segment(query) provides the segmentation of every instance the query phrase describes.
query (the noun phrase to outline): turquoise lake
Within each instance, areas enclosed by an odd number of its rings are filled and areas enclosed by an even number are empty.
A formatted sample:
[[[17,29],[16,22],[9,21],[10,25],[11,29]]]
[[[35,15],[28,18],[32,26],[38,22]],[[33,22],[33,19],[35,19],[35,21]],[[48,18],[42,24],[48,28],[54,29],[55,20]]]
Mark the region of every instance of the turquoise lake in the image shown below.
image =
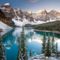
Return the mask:
[[[46,40],[48,38],[48,34],[50,34],[50,39],[52,39],[53,32],[52,34],[52,32],[44,32],[34,31],[34,29],[30,28],[26,28],[25,27],[24,32],[26,39],[26,45],[28,57],[29,57],[30,49],[32,52],[33,56],[38,55],[40,55],[42,52],[42,42],[44,34],[45,33],[46,33]],[[5,50],[6,60],[17,60],[18,54],[19,45],[18,38],[19,38],[21,34],[22,28],[16,28],[14,29],[13,29],[7,33],[6,33],[2,39],[3,39],[3,44],[5,48]],[[55,32],[54,36],[55,40],[58,44],[58,51],[60,51],[60,34],[56,34]]]

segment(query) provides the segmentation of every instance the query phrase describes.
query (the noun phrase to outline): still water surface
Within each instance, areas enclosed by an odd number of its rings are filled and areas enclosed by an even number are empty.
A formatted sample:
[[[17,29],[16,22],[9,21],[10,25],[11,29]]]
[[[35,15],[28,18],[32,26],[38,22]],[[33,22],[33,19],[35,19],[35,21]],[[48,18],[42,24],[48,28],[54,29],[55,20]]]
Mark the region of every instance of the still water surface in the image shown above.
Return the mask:
[[[50,34],[50,39],[52,39],[52,35],[54,35],[50,32],[38,32],[40,31],[37,32],[33,30],[35,29],[30,28],[26,28],[25,27],[24,32],[26,39],[26,44],[28,57],[31,49],[33,56],[36,55],[40,55],[42,52],[42,42],[44,34],[45,33],[46,33],[46,40],[48,38],[48,34]],[[20,37],[22,29],[23,28],[17,28],[13,29],[9,32],[6,34],[5,35],[2,39],[3,39],[3,43],[5,47],[5,51],[6,57],[7,60],[17,60],[18,52],[19,46],[18,41],[18,37]],[[54,34],[55,40],[58,44],[58,51],[60,51],[60,34]]]

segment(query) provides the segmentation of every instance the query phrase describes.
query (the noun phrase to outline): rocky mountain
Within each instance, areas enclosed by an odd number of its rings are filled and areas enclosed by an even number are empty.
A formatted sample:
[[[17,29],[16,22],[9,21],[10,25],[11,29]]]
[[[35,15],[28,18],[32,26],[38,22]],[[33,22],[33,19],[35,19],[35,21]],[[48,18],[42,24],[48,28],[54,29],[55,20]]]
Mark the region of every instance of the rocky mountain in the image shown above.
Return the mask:
[[[60,12],[56,11],[57,10],[52,10],[48,12],[46,11],[48,10],[44,10],[39,13],[37,15],[36,19],[46,21],[51,19],[52,20],[58,20],[59,19],[60,21]]]
[[[0,8],[2,11],[6,16],[7,17],[11,18],[14,17],[14,11],[10,4],[8,3],[6,3],[2,5],[1,4]]]
[[[60,20],[60,12],[53,10],[52,10],[48,12],[47,10],[41,10],[41,12],[37,13],[30,12],[32,13],[30,13],[26,11],[24,11],[18,8],[16,8],[10,7],[12,6],[8,3],[7,3],[0,5],[0,21],[1,21],[11,26],[14,26],[14,24],[18,24],[18,23],[20,24],[24,22],[24,23],[29,24],[38,24],[39,21],[39,23],[43,22],[41,23],[49,21],[52,20],[50,21],[55,20]],[[15,22],[19,22],[17,23]]]
[[[11,20],[11,17],[7,17],[4,12],[0,9],[0,21],[1,21],[10,26],[14,26],[14,24]]]
[[[15,26],[14,22],[15,24],[15,20],[17,23],[19,19],[19,24],[22,24],[20,22],[24,23],[22,22],[26,20],[27,21],[33,21],[33,19],[32,15],[25,11],[23,11],[17,8],[16,9],[12,8],[10,4],[8,3],[6,3],[0,6],[0,21],[1,21],[10,26]],[[14,19],[14,21],[11,20]]]
[[[46,10],[44,10],[40,12],[39,20],[44,21],[45,21],[49,20],[48,13]]]

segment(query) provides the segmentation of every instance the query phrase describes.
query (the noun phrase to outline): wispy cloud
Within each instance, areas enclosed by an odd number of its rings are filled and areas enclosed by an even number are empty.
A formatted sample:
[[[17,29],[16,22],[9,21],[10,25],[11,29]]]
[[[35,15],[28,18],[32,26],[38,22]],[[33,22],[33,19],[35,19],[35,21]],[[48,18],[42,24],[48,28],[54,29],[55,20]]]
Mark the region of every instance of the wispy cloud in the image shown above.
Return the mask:
[[[29,1],[31,3],[35,3],[39,1],[40,0],[26,0]]]

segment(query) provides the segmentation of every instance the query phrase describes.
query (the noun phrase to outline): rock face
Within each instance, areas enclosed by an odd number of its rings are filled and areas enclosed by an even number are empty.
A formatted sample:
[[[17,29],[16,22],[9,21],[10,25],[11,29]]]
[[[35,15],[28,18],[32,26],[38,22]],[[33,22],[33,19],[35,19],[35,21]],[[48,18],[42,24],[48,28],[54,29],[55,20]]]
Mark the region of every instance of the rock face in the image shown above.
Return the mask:
[[[37,16],[36,19],[44,21],[47,21],[51,19],[52,20],[56,20],[60,18],[60,12],[53,10],[52,10],[48,12],[45,10],[42,11],[38,13],[37,12]]]
[[[48,13],[45,9],[44,11],[42,11],[40,16],[40,20],[45,21],[49,20]]]
[[[13,20],[12,22],[13,17],[16,21],[20,20],[22,23],[24,20],[33,21],[33,18],[31,14],[27,14],[29,13],[23,11],[19,9],[15,9],[11,7],[9,3],[6,3],[0,6],[0,21],[1,21],[10,26],[15,26]],[[25,18],[26,18],[26,19],[25,20]]]
[[[42,10],[41,12],[37,13],[31,13],[33,12],[30,13],[26,11],[22,11],[21,9],[17,8],[16,9],[12,8],[10,4],[8,3],[4,3],[6,4],[2,4],[0,7],[0,21],[4,22],[5,23],[10,26],[15,26],[13,20],[12,22],[13,17],[17,22],[19,20],[21,22],[25,21],[30,23],[33,22],[33,23],[36,22],[37,23],[38,21],[42,22],[40,21],[46,22],[52,20],[60,20],[60,12],[53,10],[52,10],[49,12],[46,11],[48,10]]]
[[[2,10],[0,10],[0,21],[1,21],[10,26],[14,26],[14,23],[12,21],[10,17],[6,17],[6,16]]]
[[[12,7],[11,7],[9,3],[6,3],[0,6],[0,7],[3,12],[6,16],[6,17],[10,17],[10,18],[14,16],[14,12]]]

